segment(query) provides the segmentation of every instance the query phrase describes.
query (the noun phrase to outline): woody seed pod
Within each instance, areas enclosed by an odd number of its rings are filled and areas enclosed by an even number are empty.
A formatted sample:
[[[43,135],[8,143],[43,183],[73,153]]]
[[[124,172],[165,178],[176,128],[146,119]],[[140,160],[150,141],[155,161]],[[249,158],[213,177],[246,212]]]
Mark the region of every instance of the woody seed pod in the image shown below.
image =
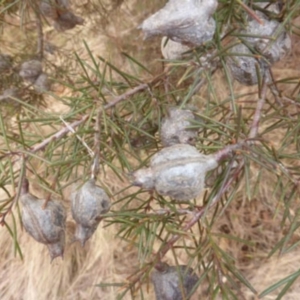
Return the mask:
[[[19,74],[23,79],[33,83],[37,80],[38,76],[42,73],[42,64],[40,61],[36,60],[25,61],[21,66],[21,69],[19,73]]]
[[[58,17],[54,22],[54,28],[58,31],[62,32],[73,28],[78,25],[82,25],[84,23],[84,19],[75,15],[71,12],[69,11],[67,11],[59,15],[59,19]]]
[[[40,74],[34,84],[34,86],[37,92],[42,93],[46,91],[49,91],[50,89],[51,84],[49,80],[48,75],[44,73],[43,73],[41,74]]]
[[[19,96],[18,89],[14,87],[12,88],[11,88],[4,90],[3,94],[1,95],[0,96],[0,101],[6,102],[8,103],[12,101],[12,98],[18,98]]]
[[[178,300],[189,299],[192,294],[196,284],[199,279],[192,269],[187,267],[183,265],[179,266],[170,266],[163,262],[158,269],[154,270],[151,276],[151,280],[154,286],[156,298],[158,300]]]
[[[59,13],[57,9],[57,5],[55,2],[55,0],[41,0],[40,2],[39,9],[40,11],[44,16],[54,20],[58,18],[58,13]]]
[[[40,3],[39,7],[40,11],[44,16],[49,18],[53,20],[57,19],[62,14],[69,10],[69,1],[67,0],[41,0]]]
[[[46,207],[42,208],[46,200],[37,198],[28,192],[28,181],[27,181],[23,192],[20,198],[22,205],[22,220],[25,230],[38,242],[45,244],[48,248],[50,254],[51,260],[59,256],[63,257],[65,242],[65,230],[66,214],[64,208],[59,201],[49,200]]]
[[[73,14],[70,10],[69,4],[68,0],[43,0],[40,2],[40,6],[39,8],[42,14],[47,17],[53,20],[53,25],[56,30],[61,32],[67,30],[74,28],[77,25],[81,25],[84,23],[84,19]]]
[[[240,34],[246,34],[243,38],[248,44],[251,47],[262,55],[262,59],[258,60],[253,57],[250,49],[244,44],[239,44],[231,48],[230,53],[238,53],[241,55],[235,55],[228,59],[228,65],[231,71],[233,78],[246,85],[252,85],[257,84],[258,80],[257,76],[256,65],[258,65],[261,72],[262,72],[272,64],[275,62],[280,60],[288,51],[291,47],[291,41],[289,36],[286,32],[282,32],[279,36],[274,35],[281,24],[274,20],[270,20],[263,14],[259,12],[255,12],[262,20],[264,24],[260,24],[255,20],[249,20],[246,30],[241,31]],[[264,38],[264,36],[271,37],[269,38]],[[250,37],[251,35],[256,37]]]
[[[196,148],[190,145],[182,144],[178,144],[163,149],[153,156],[150,162],[150,167],[141,169],[133,173],[133,185],[139,186],[148,190],[156,190],[157,193],[164,196],[169,196],[175,200],[184,201],[190,200],[197,197],[202,191],[204,187],[205,173],[217,167],[218,164],[214,156],[200,154]]]
[[[89,239],[96,230],[101,220],[103,214],[107,213],[110,208],[110,200],[108,196],[104,190],[100,187],[95,184],[95,180],[91,179],[85,183],[79,190],[72,194],[71,201],[72,215],[77,224],[76,229],[75,235],[75,239],[81,242],[82,246],[84,246],[85,242]]]
[[[3,54],[0,54],[0,72],[4,72],[9,70],[11,68],[12,64],[12,60],[11,56]]]
[[[218,2],[215,0],[207,0],[203,1],[195,0],[188,0],[184,1],[178,0],[169,0],[167,4],[160,10],[145,20],[140,27],[143,31],[146,38],[159,35],[168,37],[176,42],[194,45],[200,45],[207,41],[212,39],[215,31],[215,20],[211,17],[217,6]]]
[[[163,146],[167,147],[176,144],[190,144],[194,143],[194,141],[197,135],[197,131],[192,129],[187,129],[191,124],[189,120],[194,120],[195,118],[194,114],[189,110],[185,110],[174,107],[168,110],[168,116],[163,119],[160,133],[161,139]]]

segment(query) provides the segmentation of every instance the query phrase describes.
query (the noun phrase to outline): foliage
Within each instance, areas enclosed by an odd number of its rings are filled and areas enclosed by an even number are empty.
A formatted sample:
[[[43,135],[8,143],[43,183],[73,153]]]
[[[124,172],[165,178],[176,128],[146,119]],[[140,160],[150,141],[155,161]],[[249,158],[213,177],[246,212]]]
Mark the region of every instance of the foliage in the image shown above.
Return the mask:
[[[299,123],[299,79],[285,74],[278,76],[270,70],[272,81],[267,81],[265,77],[260,78],[257,86],[246,88],[232,81],[227,65],[228,51],[233,45],[233,37],[237,36],[236,28],[243,27],[248,14],[254,18],[252,10],[264,10],[251,1],[220,0],[214,17],[218,24],[214,39],[202,47],[193,48],[183,60],[161,61],[164,66],[163,71],[138,59],[138,54],[130,52],[123,53],[124,70],[119,64],[93,53],[86,41],[82,41],[82,52],[67,53],[60,49],[54,55],[61,60],[57,65],[45,55],[46,47],[41,31],[48,21],[40,16],[37,9],[37,1],[10,1],[2,0],[0,15],[2,30],[1,42],[12,57],[12,67],[0,77],[0,92],[13,86],[19,89],[19,96],[1,103],[0,118],[0,185],[6,196],[0,200],[0,222],[11,235],[16,253],[22,258],[22,245],[18,243],[17,223],[21,222],[18,201],[22,181],[25,176],[44,194],[63,199],[65,190],[74,183],[80,184],[91,176],[92,159],[90,152],[99,153],[100,167],[100,178],[111,172],[127,186],[122,190],[112,190],[106,186],[113,201],[112,210],[103,217],[105,226],[116,226],[118,230],[117,238],[123,239],[131,246],[136,248],[139,268],[126,282],[110,284],[100,283],[100,287],[113,285],[122,287],[116,299],[120,299],[129,293],[133,297],[147,298],[147,284],[150,272],[168,253],[169,259],[178,264],[178,256],[199,274],[198,288],[210,298],[243,299],[241,287],[245,286],[260,299],[280,286],[282,290],[278,295],[279,300],[298,276],[299,272],[290,275],[259,293],[245,277],[238,261],[219,244],[220,239],[248,248],[246,256],[257,251],[260,246],[252,239],[218,230],[219,220],[231,206],[239,206],[246,202],[259,201],[270,210],[271,217],[276,219],[284,235],[273,243],[264,256],[288,253],[299,246],[292,238],[299,225],[299,158]],[[208,188],[203,196],[203,205],[199,203],[200,199],[180,205],[155,193],[132,187],[130,180],[130,173],[148,164],[152,155],[162,148],[158,134],[162,118],[167,112],[167,107],[174,106],[191,107],[199,118],[193,122],[191,127],[199,131],[195,147],[205,154],[221,153],[225,150],[226,158],[215,171],[210,172],[206,180]],[[51,91],[41,94],[22,81],[18,74],[20,64],[27,59],[43,57],[44,68],[57,86],[64,86],[68,92],[64,95]],[[300,30],[292,22],[300,13],[300,2],[295,1],[282,1],[280,13],[269,13],[270,17],[282,22],[282,28],[295,35]],[[25,40],[15,48],[5,40],[7,29],[17,25],[11,21],[19,20]],[[86,3],[87,14],[93,6],[107,16],[109,7],[99,1],[95,3]],[[64,110],[63,114],[47,109],[49,99],[54,99]],[[273,191],[271,195],[263,195],[262,190],[267,183]],[[203,67],[201,58],[208,55],[208,68]],[[119,6],[124,1],[114,1],[114,5]],[[238,145],[232,152],[230,146]],[[131,35],[127,41],[134,41]]]

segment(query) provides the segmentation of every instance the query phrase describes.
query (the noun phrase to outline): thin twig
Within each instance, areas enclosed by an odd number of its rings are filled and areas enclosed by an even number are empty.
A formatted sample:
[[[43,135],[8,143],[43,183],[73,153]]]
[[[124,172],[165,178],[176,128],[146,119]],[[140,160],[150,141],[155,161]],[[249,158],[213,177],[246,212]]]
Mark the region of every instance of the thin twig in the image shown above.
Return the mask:
[[[101,121],[103,109],[102,107],[100,108],[99,108],[97,112],[95,125],[94,142],[94,158],[91,170],[91,177],[92,179],[96,179],[97,175],[99,174],[100,168],[99,166],[100,162],[99,163],[100,155],[100,147],[101,125]]]
[[[35,10],[36,19],[37,33],[37,54],[39,59],[42,60],[43,58],[44,47],[44,43],[43,39],[44,39],[43,29],[42,22],[39,11],[38,12],[36,7]]]
[[[265,102],[267,87],[268,81],[268,77],[265,75],[263,79],[263,82],[259,99],[258,99],[256,108],[253,119],[250,129],[249,138],[251,138],[252,139],[257,137],[259,126],[260,118],[261,120],[262,109]]]
[[[25,159],[24,155],[22,155],[21,160],[21,170],[19,178],[17,190],[14,197],[4,213],[0,213],[0,225],[4,226],[6,216],[10,213],[15,203],[17,203],[18,200],[21,194],[28,192],[28,182],[26,178],[25,177],[26,174],[25,169]]]
[[[251,17],[256,20],[259,24],[263,25],[264,23],[251,8],[250,8],[240,0],[236,0],[236,2],[238,2]]]
[[[246,145],[249,141],[248,139],[246,142],[246,140],[235,144],[227,146],[224,148],[220,150],[214,154],[213,155],[217,162],[219,163],[225,159],[231,156],[235,151],[240,149]]]
[[[147,213],[147,216],[155,216],[170,215],[175,213],[180,215],[193,214],[195,212],[189,209],[176,209],[175,211],[170,209],[157,209],[159,210],[152,209],[152,212],[154,213]]]
[[[104,108],[105,110],[114,106],[120,102],[135,94],[148,88],[149,88],[149,85],[146,83],[144,83],[130,90],[119,96],[118,96],[112,101],[104,106]]]
[[[81,119],[76,121],[72,123],[67,127],[65,127],[60,130],[46,139],[42,142],[38,144],[31,148],[30,153],[34,153],[40,150],[43,150],[47,145],[53,141],[57,140],[63,137],[68,133],[70,132],[70,128],[74,129],[86,121],[89,117],[89,115],[84,115]]]
[[[61,166],[59,166],[56,173],[52,183],[51,186],[51,190],[54,190],[60,174]],[[49,193],[45,200],[44,205],[43,203],[42,209],[44,209],[48,206],[47,205],[51,198],[51,194],[53,193]]]
[[[94,157],[94,153],[93,151],[82,138],[78,135],[77,135],[75,130],[71,127],[70,126],[63,118],[61,115],[60,118],[62,121],[70,131],[71,132],[75,134],[77,138],[83,145],[87,150],[90,156],[93,157]]]

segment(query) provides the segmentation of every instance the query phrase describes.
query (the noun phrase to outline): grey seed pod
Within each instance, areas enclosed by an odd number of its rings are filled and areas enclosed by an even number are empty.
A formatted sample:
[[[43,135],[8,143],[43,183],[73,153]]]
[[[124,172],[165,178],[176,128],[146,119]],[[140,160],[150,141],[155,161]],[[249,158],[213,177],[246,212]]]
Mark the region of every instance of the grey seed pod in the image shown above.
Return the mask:
[[[275,34],[280,27],[280,23],[274,20],[270,20],[263,14],[259,12],[256,12],[259,17],[263,20],[263,25],[259,24],[256,20],[249,21],[246,33],[252,35],[259,36],[257,37],[247,37],[246,40],[263,54],[267,59],[271,63],[278,61],[290,50],[291,46],[291,40],[288,34],[284,31],[277,36]],[[263,38],[258,37],[260,36],[275,37],[277,38],[275,40]]]
[[[21,195],[20,199],[22,204],[22,221],[25,229],[36,241],[44,244],[48,247],[51,259],[52,260],[59,256],[63,257],[65,242],[65,230],[66,214],[64,208],[60,202],[53,200],[49,200],[46,207],[43,208],[45,201],[44,199],[39,199],[27,192],[27,193]]]
[[[54,20],[58,19],[60,15],[66,12],[69,8],[69,4],[67,0],[41,0],[39,7],[40,12],[46,17],[50,18],[50,19]]]
[[[84,19],[75,15],[71,12],[69,11],[67,11],[59,15],[59,18],[55,20],[53,25],[56,30],[61,32],[72,29],[76,26],[78,25],[82,25],[84,23]]]
[[[57,1],[57,5],[66,9],[70,9],[69,0],[55,0]]]
[[[192,269],[187,267],[183,265],[179,266],[170,266],[164,263],[159,268],[159,270],[154,270],[151,276],[151,280],[154,286],[156,298],[158,300],[177,300],[190,299],[190,297],[193,293],[196,284],[199,279]]]
[[[251,52],[244,44],[240,44],[231,48],[230,52],[234,53],[238,53],[240,55],[233,56],[228,59],[228,66],[231,72],[233,78],[243,84],[248,85],[254,85],[258,83],[257,71],[256,66],[258,66],[258,70],[261,74],[261,77],[267,66],[251,56]]]
[[[37,80],[38,76],[42,73],[42,64],[40,61],[36,60],[25,61],[21,66],[21,69],[19,73],[19,74],[23,79],[33,83]]]
[[[264,24],[260,24],[255,20],[249,21],[246,30],[241,31],[241,34],[256,36],[257,37],[251,37],[247,36],[243,37],[245,41],[262,55],[263,55],[263,59],[258,60],[253,57],[251,57],[252,53],[246,45],[242,44],[237,45],[231,48],[230,53],[239,53],[240,55],[231,56],[228,60],[228,66],[231,71],[233,78],[244,84],[249,85],[257,84],[258,80],[255,65],[259,65],[260,72],[264,72],[266,68],[275,62],[280,60],[291,48],[291,40],[289,36],[286,32],[282,32],[274,41],[272,38],[281,24],[274,20],[268,20],[266,16],[259,12],[255,12],[262,20]],[[269,37],[271,38],[263,38],[263,36]]]
[[[0,72],[5,72],[9,70],[12,66],[12,60],[11,56],[3,54],[0,54]]]
[[[41,1],[39,5],[39,9],[40,11],[44,16],[54,20],[58,18],[57,3],[56,5],[55,0],[41,0]]]
[[[189,110],[185,110],[174,107],[168,110],[168,115],[162,121],[161,129],[160,133],[161,139],[163,146],[167,147],[176,144],[193,144],[195,139],[197,135],[197,131],[192,129],[187,129],[191,124],[189,120],[195,120],[194,114]]]
[[[143,31],[146,38],[159,35],[168,37],[176,42],[194,45],[200,45],[207,41],[211,40],[214,34],[216,25],[214,19],[211,17],[215,10],[218,4],[217,0],[208,0],[204,1],[194,0],[187,0],[183,2],[180,0],[169,0],[167,4],[160,10],[145,20],[140,26]]]
[[[17,98],[19,97],[19,93],[17,88],[13,87],[14,88],[10,88],[5,90],[4,91],[2,95],[0,95],[0,101],[7,102],[7,103],[12,102],[12,98]]]
[[[76,229],[75,235],[75,239],[81,242],[82,246],[84,246],[85,242],[89,239],[96,230],[101,220],[102,215],[108,212],[110,208],[110,200],[108,196],[104,190],[100,187],[95,184],[95,180],[90,179],[77,191],[72,194],[71,199],[71,203],[72,215],[77,224]]]
[[[166,37],[163,37],[161,43],[161,51],[164,58],[169,60],[173,60],[182,58],[184,53],[190,50],[191,48],[187,46],[177,42],[175,42],[171,40]]]
[[[148,190],[156,190],[157,193],[163,196],[170,196],[172,199],[180,201],[186,201],[197,197],[202,191],[204,187],[205,173],[219,166],[213,155],[206,155],[200,154],[196,148],[190,145],[184,144],[178,144],[165,148],[164,148],[153,156],[150,162],[150,167],[141,169],[133,173],[133,185],[139,186]]]
[[[41,74],[40,74],[34,84],[34,87],[38,93],[42,93],[50,90],[51,84],[51,83],[49,79],[47,74],[43,73]]]

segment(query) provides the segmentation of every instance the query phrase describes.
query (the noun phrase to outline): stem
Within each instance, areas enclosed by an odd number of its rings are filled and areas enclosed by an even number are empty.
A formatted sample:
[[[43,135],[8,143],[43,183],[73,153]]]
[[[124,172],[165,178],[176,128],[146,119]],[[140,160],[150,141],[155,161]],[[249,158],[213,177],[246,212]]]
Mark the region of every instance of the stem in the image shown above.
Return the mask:
[[[44,45],[43,36],[44,38],[43,32],[42,21],[39,13],[37,10],[37,8],[35,8],[36,21],[37,31],[37,54],[39,59],[41,60],[43,59]]]
[[[95,127],[94,142],[94,160],[92,166],[91,173],[91,177],[92,179],[96,179],[96,178],[99,173],[100,169],[99,165],[100,151],[100,146],[101,126],[101,121],[102,107],[100,107],[97,112]]]
[[[84,115],[81,119],[72,123],[67,127],[62,128],[62,129],[49,137],[42,142],[34,146],[30,151],[32,153],[34,153],[40,150],[42,150],[51,142],[55,140],[57,140],[63,137],[68,133],[70,132],[71,128],[73,129],[77,127],[86,121],[89,117],[89,115]]]
[[[256,20],[259,24],[263,25],[264,24],[262,20],[257,16],[255,12],[240,0],[236,0],[236,2],[238,2],[251,17]]]
[[[40,143],[34,146],[29,152],[34,153],[40,150],[43,150],[48,144],[54,140],[57,140],[63,137],[73,129],[84,123],[90,116],[88,113],[87,115],[85,115],[79,120],[72,123],[66,127],[62,128],[62,129]],[[114,98],[114,100],[104,106],[103,109],[105,110],[109,109],[113,107],[119,103],[127,99],[128,97],[133,95],[150,87],[150,85],[155,83],[161,80],[161,75],[156,77],[149,83],[141,84],[134,88],[133,88],[126,92]]]
[[[265,74],[263,78],[263,82],[261,91],[260,96],[260,98],[258,99],[256,108],[252,123],[251,127],[250,128],[249,138],[256,138],[256,137],[258,133],[260,118],[261,120],[262,109],[265,102],[267,87],[268,82],[268,78],[266,74]]]

